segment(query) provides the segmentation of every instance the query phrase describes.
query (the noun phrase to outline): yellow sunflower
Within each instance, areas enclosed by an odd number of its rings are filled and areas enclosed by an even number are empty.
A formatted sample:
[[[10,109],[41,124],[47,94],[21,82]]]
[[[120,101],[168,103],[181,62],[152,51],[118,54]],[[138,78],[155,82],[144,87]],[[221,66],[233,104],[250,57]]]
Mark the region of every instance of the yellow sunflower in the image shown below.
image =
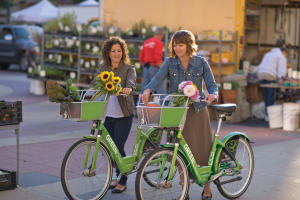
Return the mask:
[[[105,89],[106,87],[107,91],[113,91],[115,88],[114,84],[112,83],[114,82],[109,81],[105,84]]]
[[[109,79],[110,75],[111,74],[107,71],[105,71],[101,73],[100,76],[101,80],[105,82],[106,81]],[[98,77],[98,76],[97,75],[97,77]]]
[[[111,79],[115,78],[114,77],[114,72],[112,71],[110,71]]]
[[[119,84],[121,82],[121,78],[117,76],[113,78],[114,83]]]
[[[122,90],[123,89],[121,85],[115,95],[118,96]]]

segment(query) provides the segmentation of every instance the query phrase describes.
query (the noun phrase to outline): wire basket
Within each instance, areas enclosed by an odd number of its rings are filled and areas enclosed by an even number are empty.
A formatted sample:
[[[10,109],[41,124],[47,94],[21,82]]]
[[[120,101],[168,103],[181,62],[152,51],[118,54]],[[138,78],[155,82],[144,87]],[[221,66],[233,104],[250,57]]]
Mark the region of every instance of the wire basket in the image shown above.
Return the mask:
[[[81,94],[81,102],[64,102],[60,104],[60,114],[64,119],[79,120],[100,120],[102,116],[102,113],[106,110],[105,108],[105,104],[107,101],[107,94],[105,94],[98,98],[97,101],[88,101],[86,97],[89,96],[88,93],[93,91],[91,90],[80,90]]]
[[[147,106],[142,103],[140,99],[139,99],[137,107],[138,121],[139,126],[160,127],[179,127],[183,125],[185,121],[186,115],[186,111],[188,108],[188,98],[183,105],[176,107],[173,106],[173,98],[176,96],[183,96],[181,95],[168,95],[154,94],[153,96],[153,100],[149,102]]]

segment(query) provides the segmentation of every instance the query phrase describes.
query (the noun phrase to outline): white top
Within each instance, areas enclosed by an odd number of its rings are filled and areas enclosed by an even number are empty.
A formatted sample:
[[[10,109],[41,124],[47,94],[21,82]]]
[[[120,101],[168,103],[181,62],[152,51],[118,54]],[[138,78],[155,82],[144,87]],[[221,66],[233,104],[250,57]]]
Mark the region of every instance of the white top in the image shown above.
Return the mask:
[[[273,79],[280,78],[285,76],[287,71],[287,61],[285,57],[280,49],[281,48],[273,48],[272,50],[265,54],[261,62],[258,67],[257,72],[259,78],[260,76],[260,74],[264,74],[263,77],[266,74],[268,74],[275,78]]]
[[[121,108],[119,103],[118,100],[117,96],[113,95],[110,95],[108,105],[107,112],[106,116],[115,118],[119,118],[124,117],[124,115]]]

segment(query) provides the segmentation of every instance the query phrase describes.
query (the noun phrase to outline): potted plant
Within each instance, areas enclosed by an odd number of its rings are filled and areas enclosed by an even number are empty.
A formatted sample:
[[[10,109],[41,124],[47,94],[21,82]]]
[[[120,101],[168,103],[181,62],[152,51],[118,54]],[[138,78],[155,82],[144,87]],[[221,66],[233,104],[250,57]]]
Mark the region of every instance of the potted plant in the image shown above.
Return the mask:
[[[222,98],[224,103],[236,103],[237,94],[237,90],[239,87],[239,86],[238,82],[234,81],[229,81],[231,82],[225,82],[223,83],[221,92],[222,94]]]

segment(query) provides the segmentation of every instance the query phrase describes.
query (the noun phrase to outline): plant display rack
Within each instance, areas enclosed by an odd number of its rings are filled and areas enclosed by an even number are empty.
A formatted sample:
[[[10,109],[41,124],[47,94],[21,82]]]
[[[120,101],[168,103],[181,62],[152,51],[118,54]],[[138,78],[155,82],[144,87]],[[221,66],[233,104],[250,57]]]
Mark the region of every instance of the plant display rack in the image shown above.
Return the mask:
[[[94,78],[100,65],[101,49],[102,44],[108,38],[100,35],[67,33],[65,32],[61,32],[57,33],[45,33],[43,39],[41,64],[42,68],[46,70],[46,77],[41,77],[40,74],[35,77],[41,80],[51,79],[58,80],[63,85],[68,78],[72,78],[74,85],[80,88],[88,88],[90,83]],[[222,68],[225,68],[229,66],[234,67],[234,72],[237,72],[238,68],[237,63],[237,32],[234,33],[232,37],[224,39],[222,31],[218,31],[218,38],[210,39],[206,39],[200,38],[197,42],[200,51],[196,53],[201,54],[201,50],[208,50],[209,55],[201,55],[206,57],[209,63],[212,67],[213,71],[218,83],[220,83]],[[138,55],[146,38],[138,37],[121,36],[126,42],[128,47],[130,59],[132,64],[135,65],[137,73],[137,82],[138,88],[139,90],[142,82],[142,67],[139,61]],[[164,57],[168,56],[167,50],[171,34],[166,32],[164,43]],[[224,52],[230,54],[230,59],[224,62]],[[217,55],[218,56],[217,63],[215,60]],[[30,78],[34,78],[32,74]]]
[[[41,63],[42,67],[46,69],[47,76],[47,78],[58,80],[62,83],[68,78],[73,78],[76,86],[83,87],[89,87],[89,84],[93,79],[96,74],[100,64],[101,50],[102,43],[108,38],[102,36],[77,34],[77,35],[70,33],[45,33],[43,38],[42,55]],[[125,40],[128,46],[131,63],[136,66],[139,79],[142,75],[142,71],[138,56],[143,43],[146,39],[138,38],[127,38]],[[52,74],[47,72],[53,71],[53,76]]]

